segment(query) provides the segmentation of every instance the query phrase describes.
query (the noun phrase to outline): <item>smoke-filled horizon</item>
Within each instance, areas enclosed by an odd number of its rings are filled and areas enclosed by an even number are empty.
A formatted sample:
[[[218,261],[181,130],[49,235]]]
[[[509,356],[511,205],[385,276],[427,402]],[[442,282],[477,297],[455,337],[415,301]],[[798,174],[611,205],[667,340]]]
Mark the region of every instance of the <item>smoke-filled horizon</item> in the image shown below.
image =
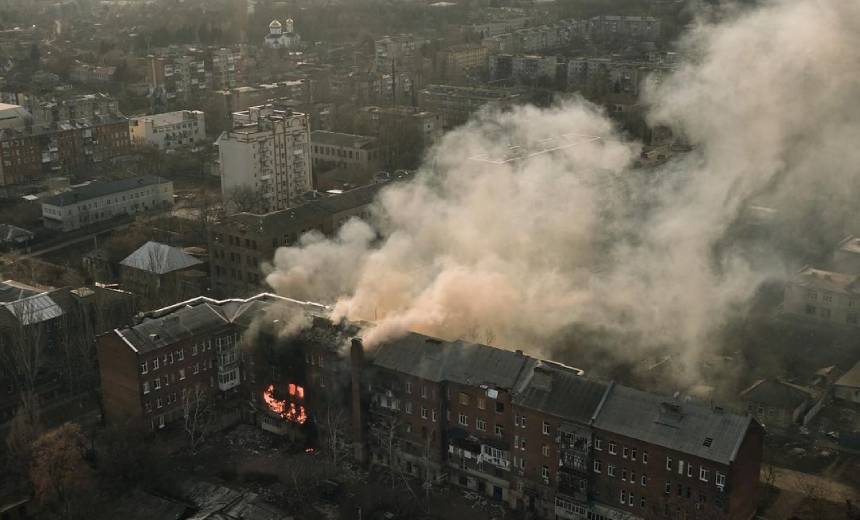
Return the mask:
[[[665,125],[692,145],[693,151],[652,170],[633,168],[642,145],[623,137],[602,110],[578,98],[544,109],[526,106],[503,112],[482,113],[468,124],[447,134],[429,153],[415,180],[386,187],[375,205],[371,222],[351,220],[331,239],[312,233],[277,251],[266,281],[281,295],[334,304],[334,317],[372,321],[363,338],[369,345],[413,330],[447,338],[462,338],[544,354],[555,348],[568,329],[582,324],[618,338],[610,348],[616,359],[631,361],[667,348],[686,364],[691,379],[702,355],[716,348],[714,335],[728,319],[742,312],[763,280],[786,275],[787,265],[776,251],[763,248],[752,261],[732,244],[731,231],[741,211],[754,199],[765,197],[791,220],[816,223],[806,234],[838,233],[858,184],[860,166],[860,3],[841,0],[780,0],[719,23],[700,23],[679,44],[689,60],[659,84],[648,85],[642,98],[651,125]],[[524,161],[493,165],[473,160],[477,155],[502,156],[510,144],[534,149],[562,135],[598,136]]]

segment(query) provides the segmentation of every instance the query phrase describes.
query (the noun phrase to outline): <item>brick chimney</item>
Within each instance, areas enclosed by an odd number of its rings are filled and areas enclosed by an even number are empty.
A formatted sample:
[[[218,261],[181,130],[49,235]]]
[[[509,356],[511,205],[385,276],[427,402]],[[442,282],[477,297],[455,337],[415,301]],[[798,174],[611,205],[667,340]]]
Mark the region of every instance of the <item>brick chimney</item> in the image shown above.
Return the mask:
[[[361,393],[362,388],[361,381],[364,359],[364,350],[362,342],[360,338],[353,338],[351,341],[351,372],[352,394],[352,426],[354,455],[357,461],[363,464],[365,461],[365,456],[363,415]]]

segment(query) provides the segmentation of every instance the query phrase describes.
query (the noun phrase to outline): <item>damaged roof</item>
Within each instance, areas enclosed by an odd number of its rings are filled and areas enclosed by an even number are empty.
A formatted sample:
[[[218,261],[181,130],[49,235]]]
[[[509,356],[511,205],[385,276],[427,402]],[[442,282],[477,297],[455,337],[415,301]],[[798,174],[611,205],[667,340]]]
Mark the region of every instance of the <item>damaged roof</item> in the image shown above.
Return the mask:
[[[760,379],[748,388],[741,392],[740,396],[742,400],[766,404],[770,406],[788,407],[793,409],[814,398],[815,396],[812,392],[804,388],[783,381],[770,379]]]
[[[541,411],[550,415],[588,425],[597,413],[610,387],[608,383],[587,378],[583,376],[581,371],[553,363],[541,361],[530,373],[523,377],[513,398],[513,403],[522,407]]]
[[[478,344],[459,341],[446,341],[412,332],[400,338],[378,345],[373,354],[373,363],[377,366],[405,373],[427,380],[436,382],[447,381],[476,386],[483,385],[500,388],[512,389],[524,368],[532,366],[537,361],[519,352],[514,352]]]
[[[741,443],[754,421],[751,417],[738,415],[692,401],[681,401],[670,397],[653,394],[620,385],[613,385],[594,423],[596,428],[723,464],[728,465],[734,461]]]

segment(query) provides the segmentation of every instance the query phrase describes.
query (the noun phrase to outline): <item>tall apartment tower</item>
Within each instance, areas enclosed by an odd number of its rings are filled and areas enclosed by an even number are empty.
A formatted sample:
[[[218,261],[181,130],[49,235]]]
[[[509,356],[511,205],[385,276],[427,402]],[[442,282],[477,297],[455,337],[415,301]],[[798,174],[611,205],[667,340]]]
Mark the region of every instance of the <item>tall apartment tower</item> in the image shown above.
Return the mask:
[[[310,132],[309,117],[305,114],[284,110],[277,110],[271,105],[263,105],[233,114],[233,129],[223,133],[218,140],[221,170],[222,195],[228,212],[245,211],[268,212],[287,209],[299,203],[301,196],[312,189],[312,177],[310,151]]]

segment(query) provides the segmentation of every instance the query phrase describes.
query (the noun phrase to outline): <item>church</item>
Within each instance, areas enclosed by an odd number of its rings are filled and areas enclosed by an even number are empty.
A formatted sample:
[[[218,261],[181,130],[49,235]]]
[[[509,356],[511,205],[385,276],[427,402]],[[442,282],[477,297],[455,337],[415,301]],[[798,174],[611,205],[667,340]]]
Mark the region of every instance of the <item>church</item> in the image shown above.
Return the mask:
[[[277,48],[291,49],[296,48],[300,42],[300,35],[294,32],[294,23],[292,19],[288,18],[283,25],[277,20],[273,20],[269,25],[269,31],[264,40],[264,47],[279,49]]]

